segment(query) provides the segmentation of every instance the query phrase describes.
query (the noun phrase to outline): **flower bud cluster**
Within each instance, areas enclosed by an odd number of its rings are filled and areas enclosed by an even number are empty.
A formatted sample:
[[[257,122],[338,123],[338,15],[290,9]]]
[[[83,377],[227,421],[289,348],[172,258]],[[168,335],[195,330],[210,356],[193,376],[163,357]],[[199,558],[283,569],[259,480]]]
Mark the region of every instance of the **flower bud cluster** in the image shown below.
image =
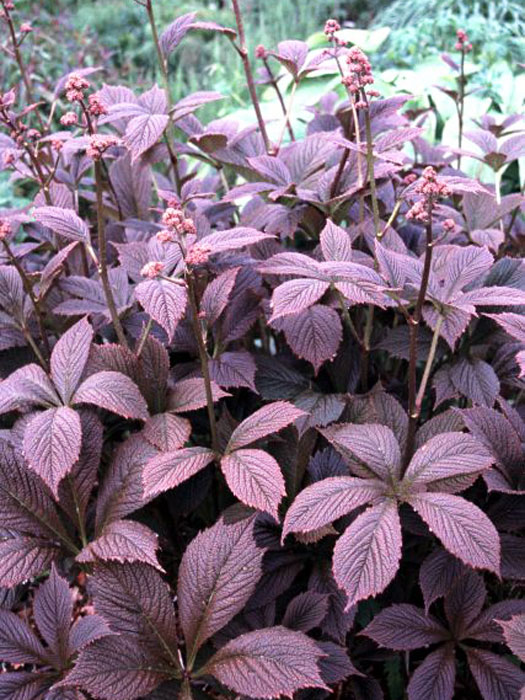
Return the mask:
[[[205,264],[208,260],[210,255],[211,249],[203,242],[198,242],[193,245],[186,254],[185,259],[186,264],[193,266]]]
[[[84,93],[90,86],[89,81],[77,73],[71,73],[68,78],[65,85],[66,97],[69,102],[81,102],[84,97]]]
[[[459,29],[456,33],[457,37],[457,41],[455,45],[456,50],[463,51],[461,52],[467,53],[472,50],[472,45],[469,41],[467,33],[463,30]]]
[[[5,239],[7,236],[11,234],[12,230],[11,226],[8,220],[3,219],[1,220],[0,221],[0,241]]]
[[[120,143],[120,139],[114,135],[100,134],[95,134],[89,137],[89,144],[86,149],[86,155],[90,157],[95,161],[100,160],[103,154],[107,149]]]
[[[453,193],[446,183],[439,179],[436,172],[433,167],[429,166],[424,169],[421,177],[414,188],[416,193],[423,195],[422,199],[416,202],[409,210],[406,214],[406,218],[416,220],[425,223],[429,223],[431,214],[435,208],[437,199],[448,197]]]
[[[142,277],[149,279],[153,279],[159,276],[159,275],[164,269],[164,264],[160,261],[149,261],[142,267],[140,273]]]
[[[162,213],[162,223],[167,227],[157,234],[157,238],[162,242],[175,241],[177,235],[185,235],[189,234],[196,235],[196,228],[193,220],[185,215],[182,209],[177,206],[170,206]]]
[[[347,55],[347,62],[349,73],[343,77],[342,82],[352,94],[357,94],[361,90],[374,83],[374,79],[372,75],[371,65],[366,56],[360,49],[354,46],[349,51]]]

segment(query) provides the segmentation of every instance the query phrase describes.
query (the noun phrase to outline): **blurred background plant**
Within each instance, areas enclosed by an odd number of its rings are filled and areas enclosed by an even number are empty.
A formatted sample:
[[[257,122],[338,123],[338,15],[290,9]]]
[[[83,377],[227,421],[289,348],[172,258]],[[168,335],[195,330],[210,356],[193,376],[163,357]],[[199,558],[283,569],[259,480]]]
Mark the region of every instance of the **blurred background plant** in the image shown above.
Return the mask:
[[[437,85],[453,90],[457,76],[440,55],[446,51],[454,57],[455,30],[465,29],[474,47],[465,66],[470,94],[465,103],[465,123],[488,112],[509,114],[521,111],[525,92],[525,38],[525,4],[519,0],[362,0],[242,0],[246,33],[252,55],[257,44],[272,48],[284,38],[307,39],[311,49],[326,46],[322,29],[328,16],[339,20],[349,40],[369,54],[380,91],[385,95],[405,92],[415,96],[408,106],[414,110],[431,110],[426,117],[426,137],[452,144],[457,141],[457,120],[454,102]],[[160,78],[151,31],[143,6],[131,0],[15,0],[20,22],[30,20],[34,30],[29,41],[21,45],[37,84],[51,92],[57,79],[75,67],[102,66],[99,80],[138,88]],[[170,82],[174,101],[195,90],[218,90],[227,98],[202,110],[200,116],[203,122],[229,114],[241,122],[252,123],[252,113],[241,62],[225,36],[203,31],[190,31],[170,60]],[[156,19],[160,32],[178,15],[197,10],[199,20],[234,26],[230,0],[191,0],[175,3],[171,0],[153,0]],[[303,81],[296,95],[296,113],[316,103],[329,89],[342,90],[337,76],[319,72]],[[13,206],[24,195],[0,175],[0,207]],[[3,53],[0,57],[0,87],[5,90],[18,78]],[[261,89],[263,111],[280,113],[272,87]],[[290,77],[282,69],[280,79],[281,91],[286,92]],[[237,113],[231,115],[232,105],[238,105]],[[306,126],[299,121],[299,131]]]

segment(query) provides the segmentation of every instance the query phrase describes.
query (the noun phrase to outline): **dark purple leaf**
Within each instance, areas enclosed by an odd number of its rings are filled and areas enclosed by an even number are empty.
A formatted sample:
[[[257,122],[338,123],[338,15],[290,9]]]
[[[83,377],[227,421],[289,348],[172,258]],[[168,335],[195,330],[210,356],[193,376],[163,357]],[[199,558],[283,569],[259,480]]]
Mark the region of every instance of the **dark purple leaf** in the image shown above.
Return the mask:
[[[81,421],[78,413],[67,406],[62,406],[58,408],[52,408],[36,415],[30,422],[25,430],[23,446],[25,456],[31,469],[37,473],[51,489],[54,495],[58,497],[58,488],[61,481],[72,469],[80,454],[82,435]]]
[[[519,695],[520,691],[525,683],[525,673],[514,664],[506,659],[491,652],[480,649],[469,648],[466,653],[469,666],[484,700],[515,700]]]
[[[408,696],[409,700],[443,700],[452,700],[454,694],[455,676],[455,658],[453,645],[446,644],[429,654],[412,675],[408,687]]]
[[[262,450],[242,448],[225,455],[221,460],[221,468],[230,489],[241,502],[247,505],[266,512],[278,519],[278,506],[286,492],[285,482],[278,463],[273,456]]]
[[[78,562],[114,561],[122,563],[129,562],[144,562],[156,568],[161,568],[157,560],[156,551],[158,544],[158,539],[156,534],[143,524],[129,520],[115,520],[107,524],[101,534],[92,542],[87,545],[76,558]]]
[[[90,376],[79,386],[72,399],[75,404],[89,403],[127,418],[146,420],[148,416],[146,403],[135,383],[122,373],[110,371],[103,371]]]
[[[163,492],[176,487],[202,470],[216,458],[211,450],[201,447],[191,447],[167,452],[155,456],[145,464],[142,478],[143,480],[145,498],[149,499]]]
[[[448,550],[465,563],[475,568],[484,568],[499,574],[500,566],[500,544],[497,530],[487,516],[475,505],[458,496],[442,493],[422,493],[410,496],[408,501]]]
[[[370,508],[356,518],[339,539],[334,550],[333,569],[336,581],[348,596],[347,608],[359,601],[382,592],[393,579],[398,569],[401,556],[401,526],[396,504],[390,501],[385,501],[381,504]]]
[[[109,636],[97,641],[82,652],[75,666],[62,683],[64,686],[81,687],[101,700],[120,700],[124,697],[128,700],[134,700],[147,694],[168,677],[167,673],[157,669],[151,656],[147,655],[137,640],[128,636]]]
[[[270,434],[278,432],[305,414],[304,412],[286,401],[280,401],[265,406],[256,411],[242,422],[232,433],[228,446],[228,451],[232,451],[250,444]]]
[[[326,525],[349,513],[353,510],[383,497],[385,489],[383,483],[378,480],[356,478],[343,476],[323,479],[302,490],[288,510],[283,527],[283,539],[289,532],[310,532]]]
[[[214,676],[223,684],[240,694],[254,697],[271,699],[283,695],[291,696],[298,690],[311,687],[327,689],[319,673],[318,663],[324,654],[310,638],[300,632],[289,630],[283,627],[272,627],[247,633],[231,641],[219,650],[206,664],[204,671]]]
[[[253,593],[262,573],[261,561],[264,551],[256,545],[253,532],[254,518],[247,518],[236,523],[227,525],[221,520],[212,527],[198,534],[189,545],[183,556],[179,571],[178,588],[179,610],[180,620],[189,653],[198,650],[206,640],[225,626],[244,606]]]
[[[71,209],[67,209],[60,207],[45,206],[34,208],[33,213],[37,221],[67,239],[77,241],[89,241],[89,230],[87,224]]]
[[[362,632],[382,646],[397,650],[412,650],[432,644],[444,641],[449,638],[449,632],[433,617],[426,614],[420,609],[413,605],[405,604],[396,604],[383,610],[373,618],[372,622]]]

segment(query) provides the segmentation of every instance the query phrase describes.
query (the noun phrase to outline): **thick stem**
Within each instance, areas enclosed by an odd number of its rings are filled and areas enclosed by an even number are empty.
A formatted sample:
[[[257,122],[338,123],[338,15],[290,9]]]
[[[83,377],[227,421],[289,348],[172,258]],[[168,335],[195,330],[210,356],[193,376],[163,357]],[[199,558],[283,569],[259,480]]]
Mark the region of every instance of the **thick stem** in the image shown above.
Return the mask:
[[[367,317],[364,331],[363,342],[363,348],[361,358],[360,378],[361,390],[366,393],[368,386],[368,377],[370,348],[370,342],[373,328],[374,310],[373,306],[369,304],[367,311]]]
[[[172,100],[169,85],[168,68],[168,64],[161,47],[155,19],[152,0],[147,0],[145,7],[147,12],[157,56],[168,105],[169,121],[169,131],[173,125],[171,117]],[[178,159],[174,151],[167,132],[164,137],[173,171],[177,192],[180,193],[181,185],[181,180],[178,165]]]
[[[432,205],[428,206],[428,222],[426,226],[426,244],[424,264],[421,282],[415,309],[409,321],[409,356],[408,387],[409,391],[408,410],[409,423],[404,462],[406,468],[413,454],[416,429],[419,416],[416,410],[417,386],[417,353],[418,331],[429,280],[431,265],[433,245],[432,230]]]
[[[458,146],[460,150],[462,148],[463,132],[464,104],[465,92],[465,83],[466,81],[464,67],[465,69],[465,52],[461,50],[460,78],[459,76],[459,93],[458,116]],[[461,154],[458,154],[457,166],[459,170],[461,166]]]
[[[277,143],[276,152],[280,150],[286,129],[287,125],[290,126],[291,115],[295,96],[298,84],[298,80],[294,80],[292,88],[289,102],[287,110],[285,116],[284,121],[279,138]]]
[[[219,447],[217,429],[210,375],[209,370],[209,360],[206,345],[203,336],[202,328],[199,319],[199,313],[195,290],[194,279],[191,271],[187,273],[186,278],[188,289],[188,295],[190,304],[194,334],[198,345],[199,356],[205,387],[208,417],[209,419],[212,448],[215,453],[219,453]]]
[[[433,335],[430,348],[420,385],[417,393],[415,405],[415,411],[419,419],[421,412],[422,404],[424,399],[425,393],[436,352],[441,328],[444,318],[440,315],[436,324]]]
[[[35,103],[31,84],[19,47],[16,36],[16,33],[11,16],[10,11],[6,6],[6,3],[2,0],[2,5],[4,18],[8,27],[13,53],[17,64],[25,87],[27,103],[31,105]],[[46,127],[38,110],[34,110],[42,132],[45,131]]]
[[[351,334],[362,349],[364,346],[364,342],[359,336],[356,329],[351,317],[343,296],[337,289],[336,292],[340,307],[342,311],[343,318]]]
[[[246,42],[243,22],[238,0],[231,0],[236,21],[240,47],[236,47],[243,63],[244,70],[247,82],[248,89],[265,146],[267,152],[270,152],[271,146],[266,129],[266,126],[262,115],[251,68]]]
[[[364,111],[365,129],[367,145],[366,160],[367,160],[368,176],[369,181],[375,232],[376,236],[381,233],[379,212],[374,174],[374,161],[371,125],[368,102]],[[366,96],[363,90],[362,93],[362,97],[366,102]]]
[[[50,354],[50,347],[44,325],[43,318],[38,301],[33,291],[31,283],[26,274],[24,269],[12,251],[7,241],[3,238],[2,242],[5,250],[11,262],[17,271],[21,278],[24,289],[31,301],[35,314],[42,342],[48,358]],[[24,322],[24,334],[29,343],[40,361],[44,369],[48,369],[46,360],[42,356],[35,344]]]
[[[336,196],[340,181],[346,164],[350,153],[350,149],[345,148],[341,157],[337,171],[331,187],[330,193],[330,197],[333,198]]]
[[[102,169],[99,161],[95,161],[94,165],[95,173],[96,197],[97,223],[97,228],[99,255],[99,263],[98,268],[103,287],[106,300],[113,324],[120,344],[128,348],[127,340],[121,323],[111,287],[108,274],[107,257],[107,244],[105,234],[105,227],[103,207]]]
[[[263,58],[263,62],[268,74],[271,84],[275,91],[282,110],[284,116],[287,117],[287,111],[283,96],[280,89],[277,81],[274,75],[268,62],[267,58]],[[295,142],[295,136],[290,122],[287,118],[287,126],[289,135],[291,140]]]

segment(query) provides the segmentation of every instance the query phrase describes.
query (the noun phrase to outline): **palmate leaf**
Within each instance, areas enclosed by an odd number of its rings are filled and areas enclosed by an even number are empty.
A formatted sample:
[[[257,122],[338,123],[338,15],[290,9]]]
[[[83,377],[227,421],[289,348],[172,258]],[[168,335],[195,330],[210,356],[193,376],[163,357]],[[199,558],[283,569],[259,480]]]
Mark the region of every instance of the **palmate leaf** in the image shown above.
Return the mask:
[[[236,267],[221,273],[218,277],[208,284],[204,292],[200,303],[201,309],[204,313],[209,326],[215,323],[228,304],[229,299],[234,287],[240,268]]]
[[[254,697],[271,699],[284,695],[290,696],[302,688],[315,688],[328,689],[321,677],[318,664],[323,655],[321,649],[305,634],[278,626],[246,633],[231,641],[219,650],[207,663],[204,670],[214,676],[222,683],[237,693]]]
[[[273,456],[262,450],[254,449],[239,449],[221,458],[221,468],[230,489],[239,500],[247,505],[269,513],[277,519],[279,503],[286,494],[285,481],[278,463]]]
[[[297,408],[291,403],[284,401],[280,401],[267,405],[256,411],[243,421],[240,425],[236,427],[231,436],[227,448],[228,451],[232,451],[250,444],[270,434],[278,432],[304,415],[303,411]]]
[[[446,432],[433,437],[416,451],[405,473],[404,480],[410,484],[429,484],[433,482],[466,474],[479,472],[489,468],[493,462],[493,457],[483,445],[471,435],[455,432]]]
[[[78,562],[114,561],[122,563],[129,562],[144,562],[156,568],[161,569],[156,556],[156,550],[158,546],[158,539],[156,534],[146,526],[141,523],[130,520],[116,520],[106,524],[101,534],[84,548],[76,558]]]
[[[469,648],[466,651],[468,664],[484,700],[515,700],[518,696],[525,683],[525,673],[514,664],[501,656],[485,650]]]
[[[89,241],[89,230],[87,225],[73,210],[60,207],[48,206],[34,208],[33,213],[37,221],[67,239],[77,241]]]
[[[205,407],[207,402],[204,379],[200,378],[190,378],[177,382],[173,390],[169,393],[167,410],[178,413],[196,410]],[[222,390],[216,383],[211,381],[212,397],[215,402],[231,394]]]
[[[355,509],[382,497],[385,489],[383,483],[377,480],[342,476],[325,478],[307,487],[300,492],[287,512],[283,528],[283,540],[289,532],[310,532],[326,525],[349,513]]]
[[[67,581],[59,576],[55,566],[53,565],[50,576],[44,583],[40,585],[35,596],[34,607],[34,618],[39,631],[42,636],[63,668],[65,666],[69,657],[69,634],[73,608],[73,602],[71,592]]]
[[[120,700],[124,697],[128,700],[133,700],[146,695],[168,677],[167,673],[156,668],[155,659],[148,655],[135,637],[124,635],[106,637],[87,647],[80,655],[75,666],[60,686],[83,688],[96,697],[105,700]]]
[[[93,337],[93,330],[86,318],[82,319],[63,334],[53,349],[50,362],[51,368],[51,378],[64,404],[68,404],[79,383],[87,362]]]
[[[329,219],[327,219],[325,226],[321,232],[320,239],[321,250],[326,261],[343,261],[350,262],[352,258],[352,253],[351,238],[348,232],[343,228],[335,224]]]
[[[454,692],[455,678],[455,661],[454,648],[452,644],[446,644],[429,654],[412,675],[408,687],[408,700],[442,700],[452,700]]]
[[[370,508],[356,518],[339,539],[334,549],[333,564],[334,576],[338,584],[348,595],[347,609],[357,602],[383,591],[393,579],[399,567],[402,543],[400,522],[396,503],[389,501],[385,501],[381,504]]]
[[[314,305],[298,314],[283,317],[276,320],[273,325],[279,330],[283,330],[288,344],[293,352],[299,357],[309,361],[317,372],[326,361],[334,359],[342,339],[342,325],[338,314],[334,309],[321,305]]]
[[[179,571],[178,588],[179,616],[189,654],[193,656],[206,640],[225,626],[244,606],[251,596],[262,573],[262,557],[265,551],[256,545],[253,532],[254,518],[247,518],[236,523],[227,525],[221,520],[212,527],[202,532],[195,537],[187,548],[183,556]]]
[[[246,387],[255,392],[256,388],[255,384],[256,364],[252,354],[245,351],[233,351],[229,352],[224,352],[219,356],[210,361],[209,366],[210,376],[219,386],[228,388],[239,387]]]
[[[425,612],[428,612],[431,604],[439,598],[446,596],[458,578],[465,573],[466,569],[465,565],[458,559],[445,550],[441,549],[436,549],[425,559],[419,570],[419,582],[425,605]]]
[[[49,681],[43,676],[29,672],[23,671],[7,672],[0,674],[0,700],[36,700],[41,697],[49,697],[45,694],[49,686]]]
[[[60,550],[48,540],[23,536],[0,541],[0,583],[5,587],[10,588],[19,584],[26,580],[35,576],[46,570],[54,559],[59,555]]]
[[[131,154],[131,163],[135,162],[141,155],[154,145],[155,145],[168,125],[169,117],[165,114],[144,114],[133,117],[128,124],[123,139]]]
[[[399,445],[391,429],[383,425],[377,424],[344,424],[333,426],[321,431],[331,444],[344,456],[349,453],[363,463],[373,475],[385,481],[392,476],[399,477],[401,468],[401,454]]]
[[[167,57],[178,45],[185,35],[191,28],[196,16],[197,12],[190,12],[177,17],[166,29],[160,36],[160,45],[165,56]]]
[[[293,599],[288,606],[284,615],[282,625],[298,631],[307,632],[314,628],[319,626],[326,616],[328,609],[328,595],[314,592],[315,591],[306,591]]]
[[[142,476],[144,487],[144,495],[148,499],[177,486],[190,478],[203,469],[215,459],[214,451],[201,447],[189,447],[156,455],[145,464]]]
[[[102,371],[90,376],[85,379],[75,392],[71,402],[78,404],[89,403],[127,418],[145,420],[149,417],[146,403],[135,383],[125,375],[119,372],[109,371]]]
[[[171,341],[178,324],[185,314],[187,303],[187,290],[182,286],[166,280],[151,279],[140,282],[135,289],[136,298],[144,309],[166,332]]]
[[[35,634],[23,620],[14,613],[0,609],[0,659],[5,662],[21,664],[27,663],[40,665],[46,663],[47,659],[46,651]]]
[[[500,566],[500,543],[497,530],[489,519],[478,507],[462,498],[454,495],[442,493],[422,493],[410,496],[407,500],[441,541],[445,548],[465,563],[475,568],[484,568],[499,574]]]
[[[93,642],[97,640],[112,634],[105,620],[97,614],[91,614],[84,617],[78,618],[75,623],[71,626],[68,643],[68,655],[71,656],[77,653]]]
[[[298,279],[285,282],[276,288],[273,293],[271,304],[273,312],[271,321],[283,316],[291,315],[299,313],[312,306],[323,296],[330,286],[328,281],[309,279]]]
[[[28,364],[12,373],[7,379],[0,383],[0,414],[16,409],[25,404],[33,404],[48,407],[59,405],[60,400],[48,376],[40,366],[35,364]]]
[[[210,234],[199,240],[202,245],[209,248],[211,254],[240,249],[260,242],[267,239],[271,239],[275,237],[273,234],[259,231],[253,228],[245,227],[236,227],[236,228],[219,231]]]
[[[9,445],[4,440],[0,440],[0,506],[2,514],[2,527],[32,537],[42,537],[56,545],[57,541],[67,541],[67,535],[60,520],[54,503],[49,492],[44,483],[36,474],[26,468],[20,455]]]
[[[361,633],[371,638],[380,645],[394,650],[412,650],[449,639],[450,633],[433,617],[426,614],[418,607],[408,604],[396,604],[383,610],[373,618],[372,622]]]
[[[133,434],[114,450],[111,461],[98,493],[96,512],[96,530],[99,534],[107,523],[124,518],[145,505],[143,490],[142,475],[145,463],[158,453],[156,449],[139,434]]]
[[[151,645],[170,662],[179,665],[176,660],[177,640],[177,626],[174,608],[169,588],[158,573],[148,565],[140,563],[126,564],[110,564],[96,566],[94,580],[94,602],[96,611],[107,621],[113,631],[121,634],[134,635],[143,642],[147,641]]]
[[[522,661],[525,662],[525,614],[513,616],[510,620],[506,621],[497,620],[498,624],[501,626],[506,643],[514,654]]]
[[[79,457],[82,438],[82,431],[80,418],[77,412],[67,406],[62,406],[58,408],[52,408],[36,415],[30,422],[25,430],[23,446],[26,459],[30,468],[42,478],[57,498],[58,488],[61,481],[71,470]]]

